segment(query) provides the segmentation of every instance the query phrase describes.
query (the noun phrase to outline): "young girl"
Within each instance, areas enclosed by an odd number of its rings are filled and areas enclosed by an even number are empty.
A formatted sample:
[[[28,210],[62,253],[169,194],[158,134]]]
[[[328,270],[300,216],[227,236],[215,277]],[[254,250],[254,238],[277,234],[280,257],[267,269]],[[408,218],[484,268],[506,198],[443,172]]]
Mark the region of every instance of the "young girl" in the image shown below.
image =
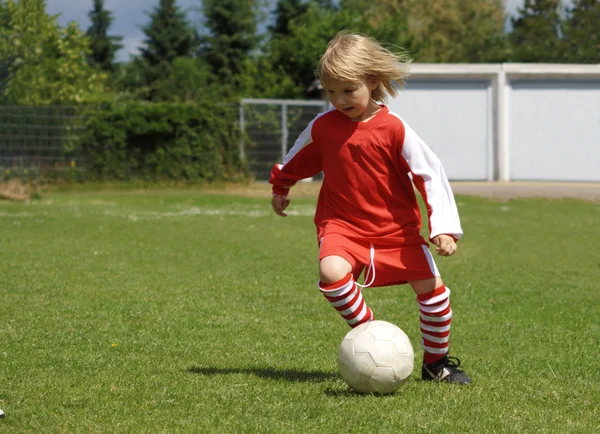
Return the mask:
[[[299,137],[281,165],[277,164],[272,170],[270,182],[273,186],[272,208],[281,217],[289,204],[288,191],[298,180],[315,176],[323,170],[324,176],[314,219],[320,247],[319,257],[320,291],[352,328],[374,319],[373,314],[363,298],[360,287],[378,287],[409,283],[417,296],[424,353],[422,379],[465,384],[471,381],[460,368],[460,360],[448,356],[450,327],[452,316],[449,297],[450,291],[443,283],[425,239],[421,235],[421,217],[412,183],[416,186],[426,203],[429,218],[430,240],[435,244],[438,255],[449,256],[457,251],[456,241],[463,235],[453,194],[440,161],[403,119],[378,102],[385,102],[387,94],[397,96],[393,81],[401,85],[408,74],[408,60],[385,49],[374,39],[362,35],[340,32],[329,44],[319,63],[318,75],[333,108],[313,119]],[[365,268],[364,286],[355,282]]]

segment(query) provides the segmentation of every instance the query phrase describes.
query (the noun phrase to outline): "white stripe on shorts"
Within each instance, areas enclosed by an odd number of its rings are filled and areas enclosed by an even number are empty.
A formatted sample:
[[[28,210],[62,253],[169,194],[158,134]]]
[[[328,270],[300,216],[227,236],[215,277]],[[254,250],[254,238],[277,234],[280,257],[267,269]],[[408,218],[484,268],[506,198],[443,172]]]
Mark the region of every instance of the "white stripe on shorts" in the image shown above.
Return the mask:
[[[431,271],[434,276],[440,276],[440,274],[436,265],[433,257],[429,249],[426,245],[421,245],[421,246],[426,257]]]

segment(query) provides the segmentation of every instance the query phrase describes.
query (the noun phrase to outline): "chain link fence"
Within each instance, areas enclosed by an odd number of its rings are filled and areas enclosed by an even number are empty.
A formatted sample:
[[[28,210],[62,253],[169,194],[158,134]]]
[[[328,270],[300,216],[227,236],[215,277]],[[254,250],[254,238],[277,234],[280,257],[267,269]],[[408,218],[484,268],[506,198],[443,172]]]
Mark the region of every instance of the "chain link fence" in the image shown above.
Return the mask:
[[[70,168],[75,164],[80,169],[85,169],[86,162],[84,153],[75,146],[77,139],[83,128],[82,116],[83,108],[60,106],[0,106],[0,172],[26,170],[34,171],[59,170]],[[268,181],[273,164],[281,162],[293,145],[295,140],[317,114],[326,110],[328,106],[325,101],[309,100],[243,99],[239,106],[239,121],[241,129],[245,132],[244,140],[240,145],[240,155],[248,161],[251,176],[258,181]]]
[[[82,127],[80,122],[81,116],[81,110],[73,107],[55,106],[0,106],[0,168],[7,170],[30,169],[50,169],[54,170],[69,167],[76,161],[77,165],[85,166],[84,156],[74,148],[79,133]]]
[[[326,110],[328,104],[324,101],[294,100],[242,99],[240,107],[240,126],[245,133],[246,139],[241,145],[240,153],[248,160],[250,171],[256,180],[263,181],[268,180],[273,164],[282,162],[284,157],[293,145],[296,139],[317,114]]]

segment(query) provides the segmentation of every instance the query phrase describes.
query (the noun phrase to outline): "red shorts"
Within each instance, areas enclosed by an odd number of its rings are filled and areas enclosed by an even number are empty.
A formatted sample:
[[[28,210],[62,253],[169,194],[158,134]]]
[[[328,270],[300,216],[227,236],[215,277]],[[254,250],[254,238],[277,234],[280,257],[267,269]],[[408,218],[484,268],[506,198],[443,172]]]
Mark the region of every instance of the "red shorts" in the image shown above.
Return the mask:
[[[429,279],[439,275],[434,259],[426,245],[415,245],[399,247],[386,245],[373,245],[369,243],[351,239],[337,234],[328,234],[321,239],[320,245],[319,260],[329,256],[340,256],[347,260],[352,266],[352,272],[356,281],[365,268],[364,284],[368,284],[372,279],[370,267],[371,261],[371,246],[374,250],[373,260],[375,271],[375,278],[370,287],[376,287],[398,285],[413,281]]]

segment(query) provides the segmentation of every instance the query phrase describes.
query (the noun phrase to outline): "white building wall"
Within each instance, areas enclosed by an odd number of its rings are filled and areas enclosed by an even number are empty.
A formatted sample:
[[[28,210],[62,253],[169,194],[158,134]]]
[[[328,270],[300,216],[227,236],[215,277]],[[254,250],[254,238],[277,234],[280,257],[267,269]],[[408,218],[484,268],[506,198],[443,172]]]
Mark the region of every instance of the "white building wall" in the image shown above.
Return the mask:
[[[451,180],[498,180],[585,181],[600,182],[600,65],[546,64],[414,64],[405,90],[388,105],[408,121],[440,157]]]
[[[493,125],[492,118],[492,89],[490,81],[411,80],[399,96],[388,103],[388,107],[402,117],[432,149],[441,160],[449,178],[453,180],[493,180],[493,168],[491,164],[491,155],[493,151],[492,134]]]
[[[504,181],[519,180],[600,182],[600,65],[552,64],[413,64],[406,86],[397,97],[388,101],[389,108],[401,116],[428,144],[441,159],[450,180],[457,181],[463,180],[476,181],[493,180]],[[282,127],[281,136],[281,151],[284,155],[289,145],[286,107],[301,104],[319,105],[325,101],[243,100],[241,104],[278,104],[281,108]],[[244,114],[242,109],[239,124],[244,128]]]
[[[544,181],[600,181],[600,81],[521,80],[510,82],[509,106],[510,180]]]

